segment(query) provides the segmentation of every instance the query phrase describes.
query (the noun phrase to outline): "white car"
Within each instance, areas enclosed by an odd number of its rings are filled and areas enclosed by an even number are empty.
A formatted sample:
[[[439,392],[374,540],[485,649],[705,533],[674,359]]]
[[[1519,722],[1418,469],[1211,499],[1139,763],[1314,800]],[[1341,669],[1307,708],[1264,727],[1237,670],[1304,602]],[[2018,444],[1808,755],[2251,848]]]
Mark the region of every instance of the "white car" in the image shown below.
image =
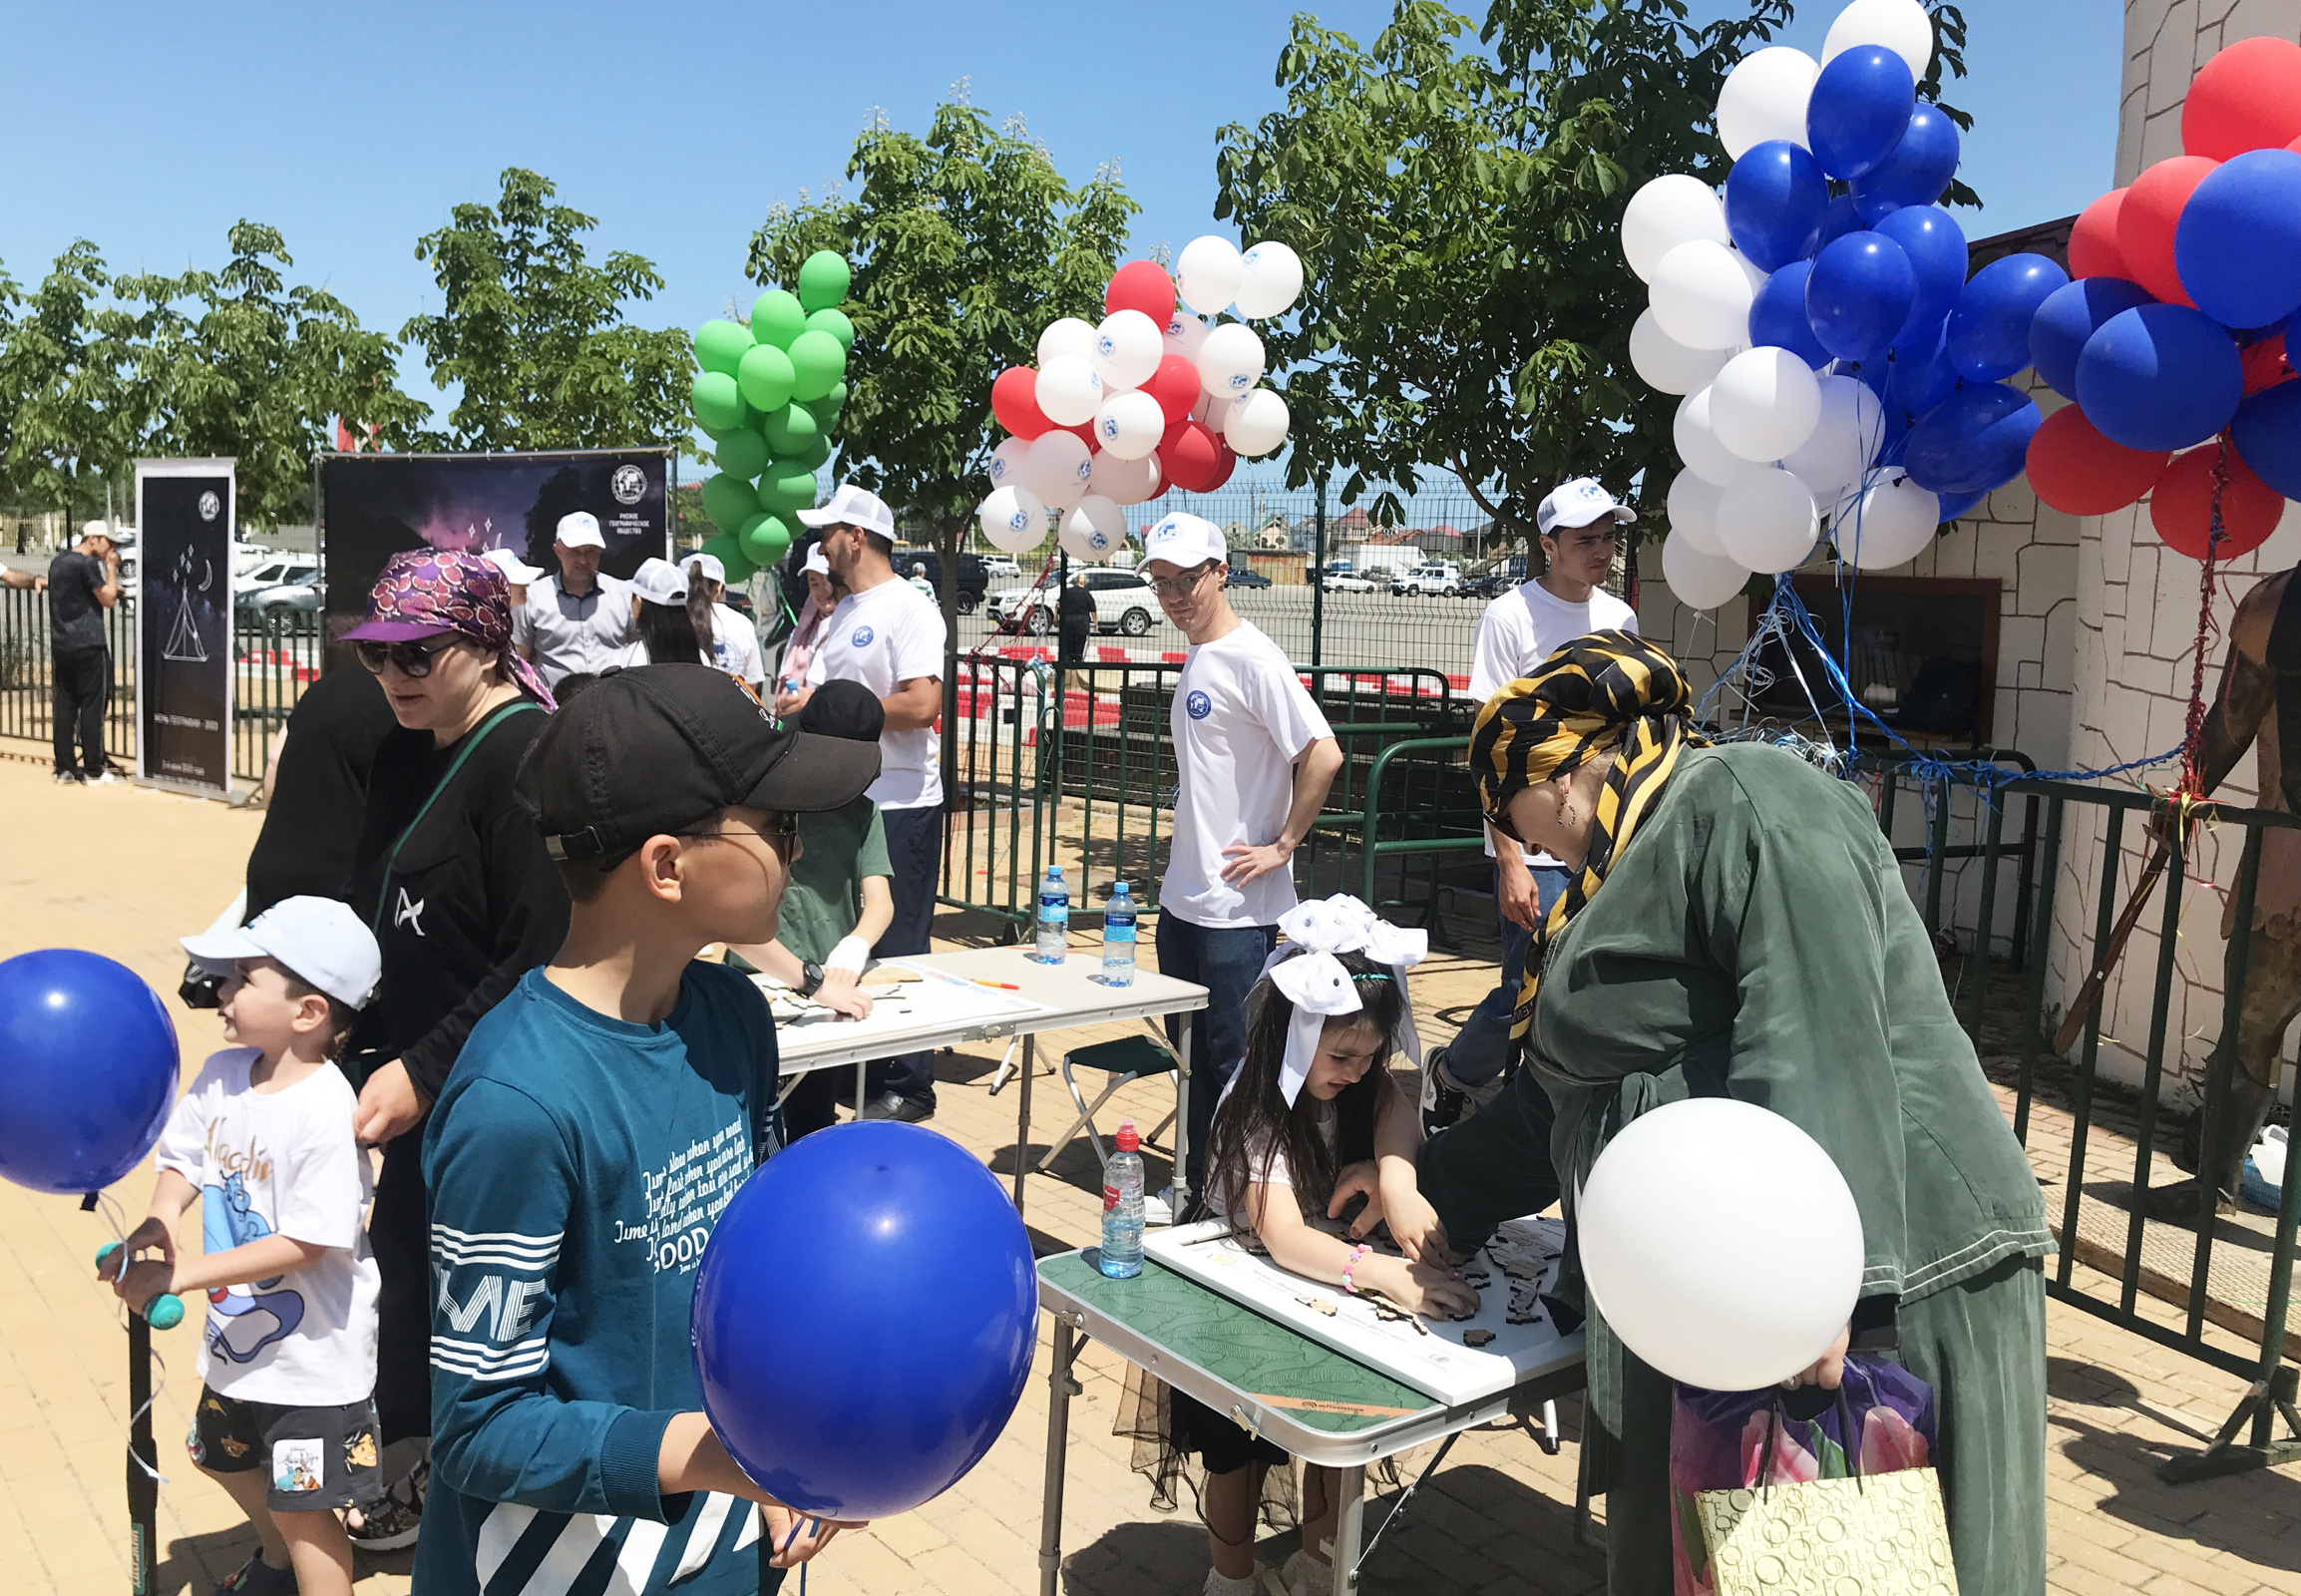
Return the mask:
[[[1459,567],[1451,563],[1431,562],[1392,575],[1389,592],[1395,596],[1433,596],[1454,597],[1462,592],[1462,580]]]
[[[1146,581],[1135,572],[1094,568],[1086,573],[1087,588],[1096,604],[1097,631],[1138,637],[1149,633],[1153,622],[1164,617]],[[1045,636],[1056,629],[1059,591],[1051,579],[1043,591],[1019,587],[991,593],[986,598],[987,615],[994,628],[1006,624],[1010,615],[1020,614],[1020,628],[1033,635]]]
[[[242,595],[263,589],[287,586],[302,586],[317,583],[319,573],[316,557],[305,555],[285,555],[272,557],[233,577],[234,595]]]
[[[1018,564],[1010,557],[993,555],[982,557],[982,568],[987,577],[1019,580],[1021,573]]]
[[[1321,580],[1324,591],[1331,593],[1370,594],[1375,592],[1375,584],[1368,578],[1349,572],[1333,572]]]

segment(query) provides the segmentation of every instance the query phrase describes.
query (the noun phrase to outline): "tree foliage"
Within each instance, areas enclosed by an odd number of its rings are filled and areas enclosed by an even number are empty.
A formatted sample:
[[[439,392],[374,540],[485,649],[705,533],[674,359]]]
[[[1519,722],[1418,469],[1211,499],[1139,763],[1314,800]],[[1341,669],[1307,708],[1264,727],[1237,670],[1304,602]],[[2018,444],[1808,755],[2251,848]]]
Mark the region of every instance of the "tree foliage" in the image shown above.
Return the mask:
[[[111,300],[111,276],[94,242],[79,238],[66,249],[8,323],[5,349],[0,349],[0,390],[11,410],[5,475],[15,493],[37,504],[71,511],[103,503],[103,483],[120,478],[139,451],[152,403],[152,374],[137,352],[144,328],[138,315]],[[5,290],[12,311],[16,310],[13,280]]]

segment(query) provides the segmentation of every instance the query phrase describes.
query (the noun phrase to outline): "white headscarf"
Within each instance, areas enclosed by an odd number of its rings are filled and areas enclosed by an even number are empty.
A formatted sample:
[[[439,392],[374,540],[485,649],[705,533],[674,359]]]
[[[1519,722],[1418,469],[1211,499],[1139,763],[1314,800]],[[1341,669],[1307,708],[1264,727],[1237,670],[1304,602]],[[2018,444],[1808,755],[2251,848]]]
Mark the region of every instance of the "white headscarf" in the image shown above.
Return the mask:
[[[1267,960],[1262,973],[1294,1006],[1280,1080],[1283,1097],[1292,1108],[1314,1062],[1326,1019],[1363,1010],[1355,981],[1336,956],[1358,952],[1371,962],[1388,967],[1400,990],[1401,1017],[1397,1043],[1420,1067],[1422,1054],[1404,973],[1427,955],[1427,932],[1392,927],[1357,898],[1338,894],[1330,899],[1301,903],[1278,922],[1287,940]]]

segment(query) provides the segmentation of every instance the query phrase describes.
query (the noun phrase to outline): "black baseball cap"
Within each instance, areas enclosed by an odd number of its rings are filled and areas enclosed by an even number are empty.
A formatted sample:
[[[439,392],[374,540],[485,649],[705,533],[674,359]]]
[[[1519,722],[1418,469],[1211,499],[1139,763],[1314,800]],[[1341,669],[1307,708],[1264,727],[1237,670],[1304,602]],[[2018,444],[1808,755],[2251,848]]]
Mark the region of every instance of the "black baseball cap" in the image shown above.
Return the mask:
[[[883,701],[862,683],[851,679],[831,679],[815,688],[794,720],[801,733],[877,743],[884,733],[885,717]]]
[[[757,698],[727,672],[701,664],[669,663],[614,671],[554,715],[526,752],[516,780],[517,797],[535,818],[553,858],[617,860],[656,834],[676,833],[735,805],[793,813],[836,810],[864,793],[880,772],[878,744],[781,727]]]

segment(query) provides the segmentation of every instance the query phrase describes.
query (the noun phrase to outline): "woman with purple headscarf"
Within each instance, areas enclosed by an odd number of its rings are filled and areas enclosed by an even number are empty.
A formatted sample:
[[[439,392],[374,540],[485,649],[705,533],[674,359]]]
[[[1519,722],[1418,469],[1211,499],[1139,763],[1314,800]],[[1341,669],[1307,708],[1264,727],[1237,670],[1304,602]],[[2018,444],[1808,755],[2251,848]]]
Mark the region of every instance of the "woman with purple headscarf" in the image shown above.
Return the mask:
[[[347,897],[382,945],[383,980],[352,1034],[347,1062],[360,1086],[357,1126],[361,1141],[385,1148],[368,1231],[381,1276],[377,1404],[385,1445],[430,1435],[428,1227],[421,1164],[421,1124],[473,1026],[524,975],[556,952],[568,931],[569,900],[532,820],[514,797],[514,774],[555,701],[538,674],[512,647],[510,592],[502,570],[476,555],[425,550],[393,556],[371,593],[367,619],[344,634],[361,666],[378,677],[397,723],[377,749]],[[355,1542],[372,1550],[404,1546],[416,1538],[425,1468],[395,1469],[410,1447],[385,1460],[392,1494],[352,1530]]]

